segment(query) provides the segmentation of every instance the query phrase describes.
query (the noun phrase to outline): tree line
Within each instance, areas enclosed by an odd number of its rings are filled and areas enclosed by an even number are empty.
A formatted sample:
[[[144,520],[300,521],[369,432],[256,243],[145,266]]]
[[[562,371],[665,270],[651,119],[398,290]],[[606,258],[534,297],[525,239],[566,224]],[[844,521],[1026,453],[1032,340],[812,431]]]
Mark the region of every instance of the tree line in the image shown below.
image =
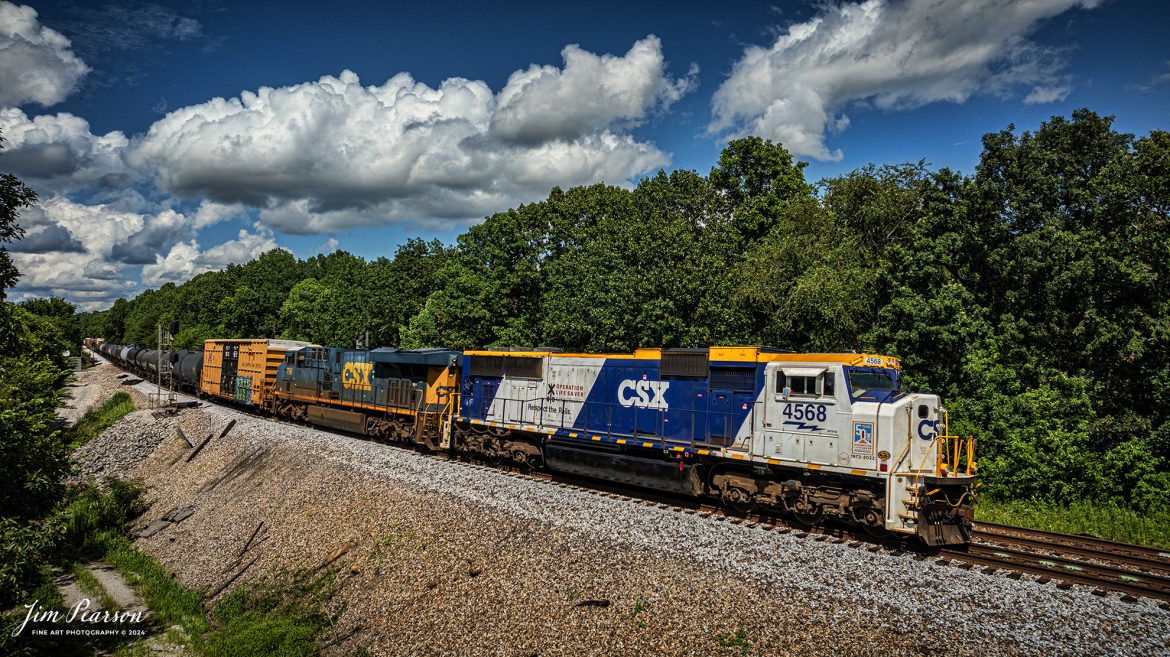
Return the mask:
[[[940,393],[953,416],[953,431],[978,436],[983,492],[1001,499],[1108,500],[1147,510],[1170,502],[1170,188],[1170,133],[1158,129],[1140,138],[1115,130],[1112,118],[1080,109],[1068,117],[1054,117],[1031,132],[1008,128],[984,136],[980,161],[971,175],[918,163],[867,167],[813,184],[783,146],[753,137],[732,141],[706,176],[693,171],[658,172],[629,189],[600,184],[552,191],[546,199],[495,214],[461,234],[453,246],[411,239],[391,257],[368,261],[341,251],[299,260],[284,250],[271,251],[254,260],[115,302],[108,311],[74,315],[75,333],[153,345],[159,321],[180,320],[179,346],[194,347],[210,337],[281,337],[347,347],[368,331],[370,345],[412,347],[553,346],[575,351],[627,351],[640,346],[691,347],[718,344],[762,344],[802,351],[868,351],[902,357],[909,387]]]

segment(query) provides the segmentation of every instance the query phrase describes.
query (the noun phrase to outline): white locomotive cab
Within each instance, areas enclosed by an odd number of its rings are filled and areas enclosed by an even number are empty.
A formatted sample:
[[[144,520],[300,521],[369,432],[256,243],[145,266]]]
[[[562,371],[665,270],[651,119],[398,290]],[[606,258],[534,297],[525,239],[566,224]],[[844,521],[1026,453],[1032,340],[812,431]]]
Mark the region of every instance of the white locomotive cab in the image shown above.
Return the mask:
[[[848,367],[838,363],[785,362],[780,360],[765,366],[765,388],[761,393],[763,412],[758,414],[752,428],[751,455],[755,460],[772,459],[812,469],[877,479],[885,491],[882,521],[887,530],[907,534],[920,533],[919,520],[920,499],[927,479],[938,475],[942,409],[937,394],[902,392],[897,370],[879,366]]]

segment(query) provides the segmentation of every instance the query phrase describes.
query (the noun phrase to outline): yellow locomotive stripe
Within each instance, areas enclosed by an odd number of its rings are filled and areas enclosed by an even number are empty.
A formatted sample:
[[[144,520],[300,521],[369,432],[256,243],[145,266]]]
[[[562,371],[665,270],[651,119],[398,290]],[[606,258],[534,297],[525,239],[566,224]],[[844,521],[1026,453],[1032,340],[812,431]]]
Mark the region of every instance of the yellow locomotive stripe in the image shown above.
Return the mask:
[[[655,445],[651,442],[643,442],[642,445],[645,448],[651,448]]]
[[[671,451],[680,452],[684,452],[686,448],[678,447],[671,447]]]
[[[342,406],[354,408],[359,408],[410,416],[415,416],[416,412],[411,410],[385,406],[379,406],[341,400],[334,400],[300,395],[278,391],[272,394],[275,399],[294,399],[313,403],[324,406]],[[223,395],[213,391],[210,393],[227,399],[234,399],[234,397]]]
[[[571,432],[568,434],[570,438],[577,438],[579,434]]]
[[[806,467],[811,470],[818,470],[822,468],[822,465],[816,464],[808,464]]]
[[[710,451],[711,450],[702,449],[697,450],[697,452],[701,455],[709,455]]]
[[[617,444],[625,445],[627,442],[627,440],[625,439],[619,439],[615,442],[617,442]]]
[[[851,474],[858,476],[864,476],[867,472],[866,470],[858,469],[851,469]]]
[[[600,441],[602,437],[598,436],[592,436],[591,439],[593,441]]]
[[[857,365],[865,363],[867,359],[877,359],[875,366],[901,370],[901,362],[898,358],[877,354],[791,353],[769,353],[750,347],[712,346],[708,352],[709,361],[716,361],[754,363],[783,362],[806,362]],[[575,358],[624,360],[628,359],[647,360],[661,360],[662,350],[658,348],[640,348],[631,353],[622,354],[614,353],[556,353],[544,351],[503,352],[490,350],[463,351],[464,356],[500,356],[550,358],[562,359]]]
[[[767,463],[774,465],[780,465],[781,463],[782,462],[776,459],[767,459]]]

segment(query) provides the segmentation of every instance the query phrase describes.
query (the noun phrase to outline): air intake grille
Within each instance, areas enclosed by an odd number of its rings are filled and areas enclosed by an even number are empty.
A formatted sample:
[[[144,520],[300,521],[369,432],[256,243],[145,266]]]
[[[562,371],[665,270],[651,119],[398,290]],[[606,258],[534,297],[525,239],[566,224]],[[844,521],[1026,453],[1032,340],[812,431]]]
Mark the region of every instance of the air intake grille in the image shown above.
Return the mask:
[[[710,375],[710,385],[711,389],[742,391],[751,391],[755,389],[756,381],[756,369],[749,367],[712,367]]]
[[[543,359],[538,357],[498,356],[471,356],[471,376],[494,377],[525,378],[543,378]]]
[[[708,353],[706,349],[700,350],[678,350],[664,351],[661,356],[660,375],[665,376],[676,376],[706,378],[708,374]]]

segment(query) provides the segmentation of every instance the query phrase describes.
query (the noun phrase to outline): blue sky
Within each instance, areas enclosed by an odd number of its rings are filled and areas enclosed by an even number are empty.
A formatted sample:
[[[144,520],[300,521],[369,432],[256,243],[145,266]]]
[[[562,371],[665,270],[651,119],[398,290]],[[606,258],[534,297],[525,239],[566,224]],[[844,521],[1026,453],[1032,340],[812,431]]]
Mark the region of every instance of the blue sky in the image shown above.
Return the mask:
[[[759,3],[736,2],[616,3],[339,3],[326,7],[318,2],[0,2],[0,127],[8,143],[0,155],[0,171],[14,172],[40,193],[42,203],[22,216],[28,237],[9,246],[24,277],[11,299],[55,294],[95,310],[145,289],[250,258],[278,245],[304,257],[338,248],[370,258],[389,255],[410,236],[448,241],[491,212],[544,198],[551,187],[604,182],[626,186],[662,168],[708,171],[729,139],[754,133],[782,143],[804,162],[811,181],[873,164],[919,161],[972,173],[984,133],[1007,128],[1034,129],[1046,118],[1084,107],[1117,117],[1116,127],[1139,135],[1170,127],[1169,3],[1114,0],[890,0]]]

